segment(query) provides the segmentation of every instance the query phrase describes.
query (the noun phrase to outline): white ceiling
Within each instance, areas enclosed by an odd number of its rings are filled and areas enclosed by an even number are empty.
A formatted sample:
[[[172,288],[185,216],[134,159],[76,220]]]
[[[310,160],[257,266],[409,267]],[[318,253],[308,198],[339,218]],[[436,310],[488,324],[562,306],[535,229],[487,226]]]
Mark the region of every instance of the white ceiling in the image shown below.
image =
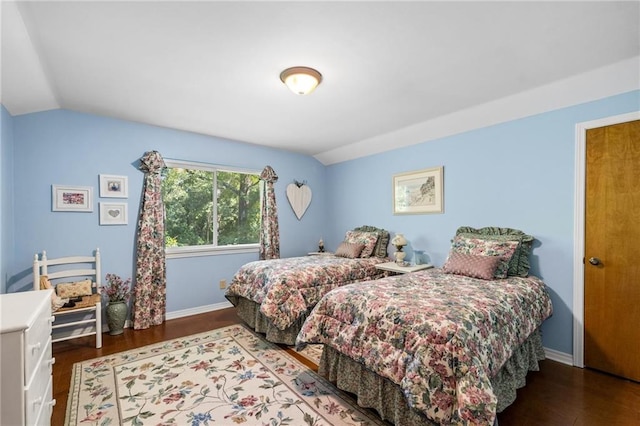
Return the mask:
[[[638,65],[640,56],[640,2],[432,2],[375,2],[165,1],[77,1],[9,2],[2,0],[2,103],[12,115],[62,108],[211,135],[313,155],[326,164],[429,139],[429,131],[435,135],[467,130],[470,124],[481,126],[510,117],[511,105],[500,101],[547,88],[542,102],[536,102],[536,108],[547,109],[573,101],[567,88],[582,76],[596,76],[593,84],[586,80],[575,86],[575,103],[639,88]],[[310,96],[294,96],[278,79],[284,68],[298,65],[314,67],[323,74],[323,82]],[[491,105],[499,107],[498,115],[485,119]]]

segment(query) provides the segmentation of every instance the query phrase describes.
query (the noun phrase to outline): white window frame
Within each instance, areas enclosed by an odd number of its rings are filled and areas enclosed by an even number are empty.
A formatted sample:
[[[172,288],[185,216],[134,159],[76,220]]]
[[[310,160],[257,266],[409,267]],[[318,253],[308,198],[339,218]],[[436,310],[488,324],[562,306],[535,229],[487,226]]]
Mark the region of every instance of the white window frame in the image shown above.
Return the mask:
[[[166,259],[207,256],[249,253],[258,253],[259,249],[259,243],[217,246],[218,230],[216,226],[213,238],[213,244],[196,246],[170,247],[165,248],[165,255]],[[190,161],[164,158],[164,163],[167,168],[174,168],[195,169],[210,172],[222,171],[260,175],[261,171],[242,168]],[[213,220],[217,225],[217,205],[214,205]],[[214,173],[214,187],[217,188],[217,174]],[[261,199],[263,190],[262,185],[260,185]]]

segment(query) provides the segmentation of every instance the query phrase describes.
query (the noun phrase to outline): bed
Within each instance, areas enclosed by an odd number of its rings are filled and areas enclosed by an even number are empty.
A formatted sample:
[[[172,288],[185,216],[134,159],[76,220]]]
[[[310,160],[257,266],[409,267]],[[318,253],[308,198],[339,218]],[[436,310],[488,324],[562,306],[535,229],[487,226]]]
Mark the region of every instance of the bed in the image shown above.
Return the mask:
[[[309,315],[297,338],[298,349],[309,343],[321,343],[325,345],[318,371],[342,389],[356,394],[360,405],[376,409],[382,418],[398,425],[467,424],[492,425],[496,420],[496,415],[514,401],[517,388],[524,386],[527,372],[538,369],[538,361],[544,359],[540,326],[552,313],[552,305],[544,283],[538,278],[528,274],[532,237],[511,228],[464,228],[458,230],[449,255],[443,267],[341,287],[326,294]]]
[[[325,293],[333,289],[347,284],[375,279],[388,276],[389,272],[377,269],[376,264],[387,262],[387,248],[389,241],[389,231],[371,226],[362,226],[346,232],[344,240],[333,254],[256,261],[243,265],[234,276],[225,296],[237,309],[238,316],[256,331],[266,335],[266,339],[272,342],[293,345],[297,335],[308,314]]]

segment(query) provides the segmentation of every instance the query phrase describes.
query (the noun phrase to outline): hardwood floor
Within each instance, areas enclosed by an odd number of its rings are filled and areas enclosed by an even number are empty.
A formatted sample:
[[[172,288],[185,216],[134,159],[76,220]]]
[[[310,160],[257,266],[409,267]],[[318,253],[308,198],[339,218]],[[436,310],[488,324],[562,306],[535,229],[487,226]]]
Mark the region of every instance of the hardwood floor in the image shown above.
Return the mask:
[[[498,416],[499,426],[514,426],[543,425],[556,426],[579,425],[593,426],[608,425],[640,425],[640,384],[586,369],[580,369],[545,359],[541,364],[541,371],[528,373],[527,386],[519,390],[516,401]],[[83,338],[53,344],[53,354],[56,359],[53,370],[53,392],[57,403],[54,408],[51,425],[56,426],[64,424],[72,367],[74,363],[162,341],[207,331],[241,322],[233,308],[167,321],[163,325],[140,331],[126,329],[122,336],[103,335],[103,348],[95,350],[93,338]],[[304,358],[296,357],[313,368]],[[295,356],[295,351],[289,351]]]

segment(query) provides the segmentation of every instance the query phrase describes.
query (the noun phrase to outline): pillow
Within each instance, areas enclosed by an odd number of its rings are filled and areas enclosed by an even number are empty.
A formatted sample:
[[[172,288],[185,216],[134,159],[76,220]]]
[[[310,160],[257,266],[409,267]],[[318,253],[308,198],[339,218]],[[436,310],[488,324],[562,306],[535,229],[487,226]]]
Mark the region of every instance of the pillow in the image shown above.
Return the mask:
[[[510,261],[519,243],[516,241],[495,241],[478,238],[473,238],[456,235],[453,241],[452,250],[456,252],[467,254],[489,256],[497,256],[500,260],[494,274],[494,278],[506,278]]]
[[[378,233],[374,232],[356,231],[347,231],[345,238],[345,242],[361,244],[365,245],[360,255],[361,259],[362,258],[370,257],[372,255],[378,239]]]
[[[55,286],[57,295],[62,298],[71,298],[78,297],[87,296],[92,294],[92,281],[89,279],[85,280],[71,283],[60,283]]]
[[[494,278],[494,274],[501,259],[497,256],[489,256],[466,254],[458,252],[452,251],[449,256],[443,267],[444,272],[446,273],[462,275],[486,280],[490,280]]]
[[[524,277],[528,276],[530,267],[529,258],[532,248],[534,237],[516,229],[510,228],[486,227],[478,229],[464,226],[457,229],[456,234],[467,237],[478,238],[496,241],[518,241],[519,243],[514,254],[509,263],[508,276],[520,276]]]
[[[361,253],[364,248],[364,244],[352,243],[346,242],[342,242],[338,247],[335,253],[335,256],[350,258],[358,258],[361,254]]]
[[[374,250],[371,256],[382,258],[387,258],[387,248],[389,243],[390,237],[389,232],[383,229],[378,228],[371,226],[364,225],[359,227],[354,228],[353,230],[356,231],[374,232],[378,234],[378,239],[375,246]]]

